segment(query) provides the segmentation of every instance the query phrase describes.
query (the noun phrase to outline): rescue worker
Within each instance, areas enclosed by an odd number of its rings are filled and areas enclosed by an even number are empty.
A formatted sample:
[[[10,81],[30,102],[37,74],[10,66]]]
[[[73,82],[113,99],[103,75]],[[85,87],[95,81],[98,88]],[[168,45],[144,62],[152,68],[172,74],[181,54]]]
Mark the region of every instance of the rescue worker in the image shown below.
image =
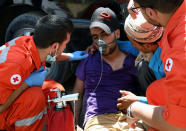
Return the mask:
[[[42,130],[46,111],[45,99],[42,90],[39,86],[43,83],[46,74],[43,66],[46,61],[55,61],[57,56],[61,54],[65,48],[70,39],[71,32],[73,31],[73,25],[71,21],[67,18],[61,17],[54,15],[48,15],[41,18],[36,24],[35,31],[33,36],[24,36],[16,38],[8,42],[4,45],[0,47],[0,96],[0,105],[5,103],[5,107],[8,100],[15,102],[10,105],[10,107],[0,114],[0,130],[17,130],[21,131],[25,130],[30,131],[36,131]],[[14,99],[17,97],[15,101],[10,99]]]
[[[134,5],[130,9],[136,12],[141,11],[143,15],[147,20],[149,22],[155,25],[165,27],[164,34],[160,43],[160,46],[162,50],[161,57],[166,75],[166,77],[158,80],[152,83],[147,89],[146,93],[148,102],[151,105],[144,104],[139,102],[135,102],[128,107],[127,110],[128,117],[128,121],[133,127],[135,120],[141,119],[150,126],[157,130],[166,131],[185,131],[186,129],[186,83],[185,76],[186,64],[186,59],[185,55],[186,53],[185,49],[186,39],[186,28],[185,30],[186,24],[186,0],[155,0],[157,1],[151,0],[134,0]],[[122,95],[127,95],[126,93]]]

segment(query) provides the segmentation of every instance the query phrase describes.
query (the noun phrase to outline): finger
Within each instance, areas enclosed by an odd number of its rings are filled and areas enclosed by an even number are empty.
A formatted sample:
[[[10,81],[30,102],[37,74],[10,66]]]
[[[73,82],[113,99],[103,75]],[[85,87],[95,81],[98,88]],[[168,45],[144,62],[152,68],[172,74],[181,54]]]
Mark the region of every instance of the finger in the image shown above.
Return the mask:
[[[128,96],[127,95],[123,95],[123,96],[117,99],[118,101],[122,102],[128,100]]]
[[[87,53],[88,55],[89,49],[88,47],[85,51],[85,53]]]
[[[129,91],[121,90],[120,91],[120,93],[123,95],[127,95],[131,93]]]
[[[93,54],[95,51],[95,49],[91,48],[90,52],[91,50],[91,54]]]
[[[93,45],[94,48],[98,48],[98,46],[95,42]]]
[[[84,58],[86,58],[90,55],[86,54],[85,54],[81,57]]]
[[[119,98],[118,97],[117,102],[123,103],[121,102],[125,101],[125,96],[123,96]]]
[[[44,70],[44,67],[42,65],[39,70],[36,71],[39,72]]]
[[[122,97],[120,98],[118,98],[117,101],[118,103],[122,103],[124,100],[124,98]]]
[[[120,108],[118,109],[122,108],[122,104],[120,103],[119,103],[117,104],[117,108]]]
[[[125,109],[123,105],[120,103],[119,104],[118,102],[117,107],[119,110],[124,110]]]

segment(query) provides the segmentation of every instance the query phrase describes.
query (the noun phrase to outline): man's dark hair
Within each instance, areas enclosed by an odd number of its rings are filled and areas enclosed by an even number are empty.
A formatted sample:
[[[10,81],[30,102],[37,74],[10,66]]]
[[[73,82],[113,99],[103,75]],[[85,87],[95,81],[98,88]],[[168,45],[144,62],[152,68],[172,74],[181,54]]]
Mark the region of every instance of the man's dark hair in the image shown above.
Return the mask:
[[[47,15],[43,17],[36,23],[34,34],[33,37],[35,43],[38,48],[46,48],[53,44],[54,42],[58,42],[60,43],[67,39],[67,33],[71,33],[73,30],[73,24],[71,20],[67,18],[58,16],[56,15]]]
[[[179,9],[179,7],[182,3],[184,0],[133,0],[136,2],[142,7],[146,8],[150,8],[155,9],[163,13],[171,13],[175,12],[178,7]]]

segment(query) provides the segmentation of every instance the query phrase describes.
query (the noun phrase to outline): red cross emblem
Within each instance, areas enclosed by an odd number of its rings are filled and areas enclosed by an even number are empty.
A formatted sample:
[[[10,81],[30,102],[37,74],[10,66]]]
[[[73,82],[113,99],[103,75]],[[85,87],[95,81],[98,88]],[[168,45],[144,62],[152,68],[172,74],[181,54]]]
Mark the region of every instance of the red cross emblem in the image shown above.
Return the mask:
[[[168,61],[167,65],[166,65],[169,70],[169,68],[170,64],[171,66],[170,61]]]
[[[173,64],[173,60],[170,58],[169,57],[166,61],[165,68],[166,71],[170,72],[172,68]]]
[[[11,84],[16,85],[20,83],[21,81],[21,76],[19,74],[15,74],[13,75],[12,75],[10,80]]]
[[[19,81],[18,77],[16,77],[14,78],[13,79],[14,82]]]

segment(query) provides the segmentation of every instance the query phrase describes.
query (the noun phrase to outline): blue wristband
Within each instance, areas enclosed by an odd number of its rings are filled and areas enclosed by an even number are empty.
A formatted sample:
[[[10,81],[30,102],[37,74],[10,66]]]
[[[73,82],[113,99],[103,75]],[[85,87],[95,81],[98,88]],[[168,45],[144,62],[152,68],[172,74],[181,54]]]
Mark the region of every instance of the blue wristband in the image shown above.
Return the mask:
[[[143,103],[148,104],[147,98],[142,96],[138,96],[138,101]]]

